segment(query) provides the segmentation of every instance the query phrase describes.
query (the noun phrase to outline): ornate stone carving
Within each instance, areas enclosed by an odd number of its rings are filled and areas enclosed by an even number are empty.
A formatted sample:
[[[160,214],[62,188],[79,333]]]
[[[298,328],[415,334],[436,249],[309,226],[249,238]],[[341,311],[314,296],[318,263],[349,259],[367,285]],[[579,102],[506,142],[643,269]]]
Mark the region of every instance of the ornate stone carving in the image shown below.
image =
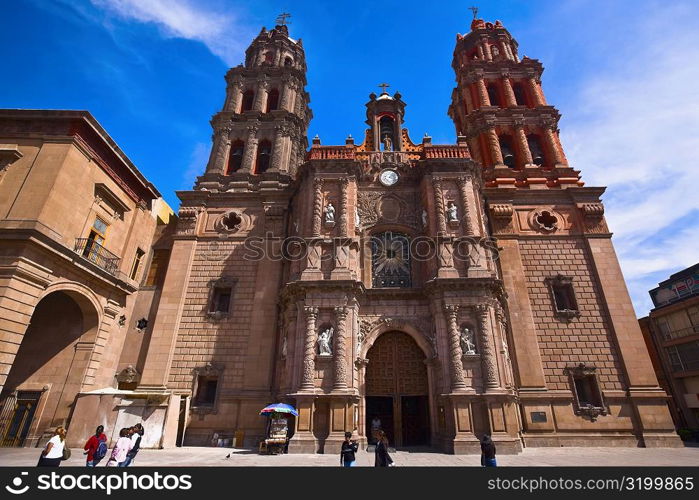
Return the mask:
[[[177,234],[182,235],[193,235],[195,234],[198,217],[201,212],[201,207],[181,207],[178,213],[177,230]]]
[[[346,361],[346,321],[349,309],[347,307],[336,307],[335,312],[337,324],[337,333],[335,339],[335,360],[334,389],[342,390],[347,388]]]
[[[336,212],[334,205],[329,201],[325,207],[324,210],[325,218],[324,220],[326,225],[334,225],[335,223],[335,210]]]
[[[122,384],[123,383],[128,384],[137,383],[140,379],[140,373],[131,365],[129,365],[121,371],[116,375],[116,379],[118,383]]]
[[[244,219],[243,215],[235,211],[230,211],[220,216],[214,224],[214,228],[219,232],[231,234],[240,231],[242,227],[246,225]]]
[[[596,234],[601,234],[610,233],[604,218],[604,206],[600,203],[585,203],[580,206],[583,216],[584,231],[587,233]]]
[[[531,227],[537,230],[548,233],[555,232],[559,227],[559,217],[551,209],[540,209],[530,214],[529,220]]]
[[[396,193],[392,193],[387,195],[377,192],[363,192],[358,195],[358,204],[357,208],[361,224],[360,229],[365,229],[373,226],[380,222],[394,223],[397,222],[418,229],[420,219],[419,210],[419,206],[414,199],[409,199],[405,196]]]
[[[491,339],[489,324],[489,316],[490,306],[487,304],[479,304],[474,307],[478,319],[479,327],[479,343],[481,351],[481,359],[486,391],[499,388],[499,385],[496,358]]]
[[[473,331],[465,325],[461,327],[460,334],[460,343],[463,355],[473,355],[477,354],[476,350],[475,337]]]
[[[495,204],[490,206],[491,211],[493,218],[493,231],[497,234],[510,234],[514,232],[513,225],[513,217],[514,212],[513,205],[509,204]]]
[[[444,202],[441,178],[437,177],[433,177],[433,187],[434,197],[436,204],[438,224],[438,233],[442,234],[446,234],[446,219]]]
[[[322,179],[316,178],[313,185],[314,187],[314,204],[313,211],[312,230],[313,236],[319,236],[321,231],[321,222],[323,210],[322,189],[323,182]]]
[[[303,308],[306,315],[306,333],[304,346],[303,375],[301,386],[301,390],[310,391],[314,390],[315,369],[315,365],[316,321],[318,314],[318,308],[307,306]]]
[[[461,347],[460,334],[458,330],[457,319],[458,307],[453,305],[446,305],[444,308],[447,321],[450,352],[450,364],[451,386],[452,391],[457,391],[466,389],[466,385],[464,376],[462,359],[463,353]]]
[[[318,352],[320,356],[332,356],[332,344],[334,329],[332,326],[329,326],[320,331],[318,335]]]
[[[470,212],[470,207],[471,203],[469,193],[471,177],[469,176],[463,176],[458,178],[458,185],[462,203],[464,227],[467,235],[475,235],[473,219],[477,215]]]

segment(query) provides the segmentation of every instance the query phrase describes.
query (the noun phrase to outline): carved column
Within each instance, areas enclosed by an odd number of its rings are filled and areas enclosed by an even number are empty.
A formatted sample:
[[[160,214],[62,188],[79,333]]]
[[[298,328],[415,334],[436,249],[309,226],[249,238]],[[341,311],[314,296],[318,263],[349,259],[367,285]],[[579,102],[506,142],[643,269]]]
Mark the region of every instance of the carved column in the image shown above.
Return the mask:
[[[316,334],[316,321],[318,314],[318,308],[308,306],[303,308],[306,315],[306,333],[304,347],[303,370],[303,375],[301,387],[301,391],[313,391],[314,387],[315,373],[315,356]]]
[[[282,92],[280,104],[280,108],[287,111],[292,111],[290,104],[293,91],[293,83],[290,77],[286,76],[282,78]]]
[[[322,224],[322,214],[323,210],[322,201],[322,179],[316,178],[313,185],[314,189],[312,231],[312,235],[316,237],[320,236]]]
[[[302,108],[303,104],[304,96],[302,89],[299,85],[298,87],[294,87],[293,94],[293,111],[297,116],[301,117],[303,109]]]
[[[209,166],[206,173],[225,174],[225,169],[226,159],[228,156],[231,142],[229,136],[231,129],[227,127],[216,128],[214,134],[212,151],[209,161]]]
[[[446,234],[446,223],[445,210],[442,186],[440,177],[433,177],[433,188],[437,213],[438,223],[438,234]]]
[[[347,362],[346,355],[346,321],[348,313],[348,307],[335,307],[336,320],[335,349],[334,353],[335,357],[334,374],[334,381],[333,390],[342,390],[347,389],[347,381],[346,366]]]
[[[565,160],[559,147],[558,143],[556,139],[554,129],[555,125],[552,123],[547,123],[543,130],[548,148],[552,155],[554,162],[554,166],[565,165]]]
[[[259,80],[258,82],[253,109],[264,113],[267,101],[267,90],[270,84],[265,80]]]
[[[349,232],[348,224],[349,220],[348,214],[349,210],[348,201],[348,192],[349,178],[343,178],[340,180],[341,186],[341,202],[340,200],[341,209],[339,223],[340,221],[340,234],[345,237],[348,236]]]
[[[530,92],[535,102],[535,106],[545,106],[546,104],[545,100],[541,91],[539,84],[534,76],[530,76],[527,81],[530,89]]]
[[[514,92],[512,85],[510,81],[509,74],[505,74],[502,79],[504,92],[505,96],[506,106],[511,107],[517,106],[516,98]]]
[[[486,37],[481,38],[481,46],[483,47],[483,51],[485,56],[485,60],[490,61],[492,61],[492,55],[489,44]]]
[[[479,107],[484,106],[489,106],[491,105],[489,97],[486,86],[484,80],[481,75],[476,81],[477,91],[479,97],[480,105]]]
[[[508,60],[513,60],[514,58],[508,44],[506,40],[501,40],[500,43],[501,49],[503,53]]]
[[[493,345],[490,324],[490,306],[486,304],[478,304],[475,308],[479,326],[479,343],[485,390],[487,393],[500,387],[497,369],[497,361],[495,351]]]
[[[463,218],[465,225],[464,227],[466,234],[470,236],[475,234],[473,221],[472,218],[475,215],[471,212],[471,208],[469,196],[469,189],[471,186],[470,177],[459,177],[458,182],[459,189],[462,202]]]
[[[447,305],[444,307],[447,321],[449,341],[449,353],[451,384],[451,390],[454,392],[467,389],[464,376],[462,359],[463,355],[460,343],[460,336],[457,321],[457,317],[458,307],[453,305]]]
[[[236,81],[231,84],[230,89],[231,94],[230,99],[228,110],[238,114],[240,111],[242,101],[243,89],[243,83],[239,81]]]
[[[244,155],[241,167],[241,171],[250,173],[255,163],[255,159],[257,152],[257,148],[258,140],[257,136],[258,128],[255,124],[248,127],[248,138],[246,142]]]
[[[271,162],[271,166],[270,170],[277,171],[282,167],[282,157],[284,149],[284,140],[288,133],[287,127],[284,125],[279,125],[275,127],[275,134],[272,152]]]
[[[501,151],[499,139],[497,134],[495,128],[488,128],[486,131],[486,137],[492,160],[495,166],[504,166],[504,162]]]
[[[523,123],[515,121],[515,136],[517,144],[524,166],[533,164],[532,156],[529,147],[526,135],[524,130]]]

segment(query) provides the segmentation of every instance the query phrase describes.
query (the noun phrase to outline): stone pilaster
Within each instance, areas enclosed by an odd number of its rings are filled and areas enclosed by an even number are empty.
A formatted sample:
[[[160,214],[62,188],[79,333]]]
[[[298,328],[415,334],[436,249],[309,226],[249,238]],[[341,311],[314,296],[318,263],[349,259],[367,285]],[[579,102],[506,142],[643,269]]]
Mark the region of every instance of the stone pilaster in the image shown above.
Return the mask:
[[[346,367],[347,363],[346,348],[346,323],[348,312],[348,308],[343,306],[335,308],[336,322],[335,344],[334,357],[334,382],[333,389],[341,391],[347,389],[347,378]]]
[[[467,388],[464,375],[462,359],[463,355],[460,343],[460,337],[457,320],[458,307],[453,305],[446,305],[444,308],[447,321],[449,342],[449,358],[450,368],[451,388],[452,392],[464,391]]]
[[[458,178],[458,183],[462,204],[464,226],[465,234],[471,236],[475,234],[473,219],[476,215],[471,209],[471,201],[469,195],[469,190],[472,191],[471,178],[469,177],[463,176]]]
[[[432,181],[436,210],[437,210],[438,228],[438,234],[446,234],[446,219],[442,185],[440,177],[433,177]]]
[[[257,133],[259,129],[257,125],[254,124],[247,127],[248,133],[248,137],[245,146],[244,154],[240,170],[244,172],[251,172],[254,165],[257,152],[257,146],[258,142]]]
[[[500,386],[497,368],[497,361],[492,339],[491,330],[490,313],[491,307],[486,304],[480,304],[475,307],[479,328],[479,344],[483,374],[485,392],[497,391]]]
[[[304,347],[303,368],[303,376],[300,391],[313,391],[315,386],[314,382],[315,378],[315,356],[316,334],[316,321],[318,314],[318,309],[314,307],[304,307],[304,311],[306,315],[306,327]]]

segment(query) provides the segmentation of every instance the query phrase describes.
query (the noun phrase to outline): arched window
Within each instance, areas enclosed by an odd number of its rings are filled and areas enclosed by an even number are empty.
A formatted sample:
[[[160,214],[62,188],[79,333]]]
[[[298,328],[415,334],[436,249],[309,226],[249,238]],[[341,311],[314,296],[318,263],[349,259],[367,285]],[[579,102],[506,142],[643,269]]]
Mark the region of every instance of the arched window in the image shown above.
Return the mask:
[[[267,104],[267,112],[273,111],[278,109],[279,101],[279,92],[277,89],[273,89],[268,93]]]
[[[271,152],[271,142],[268,140],[263,140],[258,143],[257,159],[256,164],[255,173],[260,174],[265,172],[269,168]]]
[[[499,137],[501,152],[503,159],[503,163],[507,166],[511,168],[515,168],[516,164],[516,160],[514,150],[512,146],[512,141],[511,137],[507,135],[504,135]]]
[[[230,174],[237,171],[241,168],[244,150],[244,142],[240,140],[235,140],[231,145],[229,157],[228,168],[228,174]]]
[[[537,135],[531,134],[527,136],[527,141],[531,155],[533,163],[539,166],[544,166],[545,162],[545,156],[543,150],[541,146],[541,140]]]
[[[410,240],[406,234],[387,231],[382,233],[376,234],[371,237],[372,273],[372,283],[374,288],[389,287],[411,287]]]
[[[515,83],[513,86],[513,90],[515,97],[516,103],[517,105],[526,106],[526,95],[523,87],[521,83]]]
[[[249,111],[253,109],[254,99],[255,95],[253,90],[248,90],[243,93],[241,112]]]
[[[273,52],[269,51],[264,54],[264,63],[271,64],[273,63],[274,56]]]
[[[396,144],[394,130],[394,122],[392,118],[388,116],[385,116],[380,119],[379,124],[379,135],[380,139],[379,150],[387,150],[391,151],[396,149]]]
[[[487,86],[487,90],[491,106],[503,107],[502,106],[498,90],[495,84],[490,84]]]
[[[293,64],[293,60],[291,57],[287,56],[284,60],[284,66],[287,67],[291,67]]]

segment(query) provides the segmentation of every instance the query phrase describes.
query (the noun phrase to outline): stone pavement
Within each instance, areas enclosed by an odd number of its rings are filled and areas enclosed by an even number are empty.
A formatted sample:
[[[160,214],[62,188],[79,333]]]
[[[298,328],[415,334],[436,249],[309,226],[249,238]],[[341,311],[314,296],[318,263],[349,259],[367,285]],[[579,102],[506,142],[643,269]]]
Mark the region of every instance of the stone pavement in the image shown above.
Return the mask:
[[[567,448],[528,448],[518,455],[498,455],[499,466],[699,466],[699,447],[671,448]],[[302,454],[267,456],[248,450],[221,448],[188,447],[163,450],[144,449],[139,452],[135,466],[339,466],[339,456]],[[415,452],[399,451],[391,454],[398,466],[480,466],[479,455],[465,455],[457,456],[425,451]],[[40,451],[36,448],[0,448],[0,466],[32,466],[36,464]],[[72,458],[63,465],[80,466],[85,464],[82,450],[72,449]],[[373,453],[359,452],[357,466],[373,466]],[[230,458],[225,458],[230,452]]]

